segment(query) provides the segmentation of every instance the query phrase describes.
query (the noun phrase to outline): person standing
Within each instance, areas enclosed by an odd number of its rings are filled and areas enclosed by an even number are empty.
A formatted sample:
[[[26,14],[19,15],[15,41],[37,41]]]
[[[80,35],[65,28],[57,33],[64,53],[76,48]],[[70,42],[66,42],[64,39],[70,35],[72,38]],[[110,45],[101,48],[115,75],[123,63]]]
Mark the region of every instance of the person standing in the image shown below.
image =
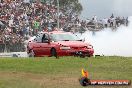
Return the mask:
[[[128,26],[129,21],[128,20],[128,16],[126,19],[126,26]]]
[[[37,20],[35,20],[34,23],[34,32],[35,36],[36,34],[39,30],[40,26],[40,22]]]
[[[109,19],[105,18],[101,21],[103,21],[103,24],[106,29],[108,26],[108,20]]]

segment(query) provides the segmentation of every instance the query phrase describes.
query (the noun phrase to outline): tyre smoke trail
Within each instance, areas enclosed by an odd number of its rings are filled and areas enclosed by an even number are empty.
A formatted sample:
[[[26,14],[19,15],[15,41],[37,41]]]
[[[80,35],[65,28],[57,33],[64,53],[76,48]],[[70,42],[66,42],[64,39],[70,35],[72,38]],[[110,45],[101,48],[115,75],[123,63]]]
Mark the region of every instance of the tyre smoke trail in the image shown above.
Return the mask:
[[[113,55],[118,56],[132,56],[132,17],[129,17],[129,22],[130,20],[129,26],[125,27],[127,26],[121,26],[116,30],[118,31],[111,31],[113,30],[109,28],[102,30],[104,31],[96,32],[94,36],[93,33],[88,31],[81,35],[79,35],[83,38],[85,38],[85,42],[87,42],[91,43],[94,47],[95,51],[95,56],[96,54],[110,56],[112,55],[113,57]]]

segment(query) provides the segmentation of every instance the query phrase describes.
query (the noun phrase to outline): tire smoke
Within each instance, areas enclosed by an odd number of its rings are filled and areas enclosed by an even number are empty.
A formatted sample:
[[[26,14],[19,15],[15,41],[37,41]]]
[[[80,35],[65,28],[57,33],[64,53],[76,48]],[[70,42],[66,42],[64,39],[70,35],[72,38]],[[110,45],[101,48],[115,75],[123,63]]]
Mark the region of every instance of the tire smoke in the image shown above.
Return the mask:
[[[104,29],[103,31],[95,32],[95,33],[88,31],[82,34],[82,35],[80,34],[78,35],[82,37],[80,38],[85,38],[85,42],[87,42],[91,44],[92,45],[93,45],[95,51],[95,55],[99,55],[112,56],[125,56],[129,57],[132,56],[132,17],[129,17],[129,21],[130,21],[128,26],[127,27],[122,25],[118,28],[117,27],[116,31],[112,31],[112,29],[108,28]]]

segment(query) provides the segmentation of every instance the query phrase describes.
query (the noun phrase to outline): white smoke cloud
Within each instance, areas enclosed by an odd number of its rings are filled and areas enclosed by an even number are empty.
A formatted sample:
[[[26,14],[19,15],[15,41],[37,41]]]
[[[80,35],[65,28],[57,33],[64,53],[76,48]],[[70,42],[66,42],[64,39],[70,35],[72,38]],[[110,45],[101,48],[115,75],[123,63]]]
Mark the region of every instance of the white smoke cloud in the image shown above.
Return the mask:
[[[132,17],[129,17],[130,23],[128,27],[124,26],[120,26],[117,30],[118,31],[113,31],[109,28],[103,30],[105,31],[96,32],[95,35],[91,34],[93,33],[88,31],[80,36],[82,36],[82,38],[85,38],[86,42],[90,42],[94,47],[95,52],[95,56],[97,54],[101,55],[105,55],[112,56],[110,55],[114,56],[112,55],[121,56],[132,56]]]
[[[128,15],[132,14],[132,12],[130,11],[132,3],[132,0],[113,0],[113,9],[114,13],[119,14],[117,15],[121,14],[125,16],[130,16]]]

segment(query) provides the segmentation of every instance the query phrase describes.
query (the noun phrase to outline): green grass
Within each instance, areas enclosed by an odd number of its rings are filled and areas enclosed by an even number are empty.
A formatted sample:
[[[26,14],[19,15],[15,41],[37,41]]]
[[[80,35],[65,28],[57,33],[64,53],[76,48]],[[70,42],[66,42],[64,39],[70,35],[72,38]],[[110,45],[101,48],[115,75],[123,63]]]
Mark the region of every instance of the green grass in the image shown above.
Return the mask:
[[[88,70],[90,79],[127,79],[132,80],[132,59],[130,56],[129,58],[125,57],[119,57],[114,56],[110,57],[98,57],[94,58],[94,57],[89,58],[69,57],[61,57],[60,59],[56,59],[52,57],[34,58],[0,58],[0,88],[82,88],[79,83],[78,80],[80,78],[81,74],[81,69],[83,68],[87,70]],[[132,86],[122,86],[124,87],[118,86],[118,88],[127,88],[132,87]],[[99,86],[96,88],[105,88],[108,86]],[[110,88],[117,88],[117,86],[111,87],[107,87]],[[90,88],[94,88],[92,85]]]

